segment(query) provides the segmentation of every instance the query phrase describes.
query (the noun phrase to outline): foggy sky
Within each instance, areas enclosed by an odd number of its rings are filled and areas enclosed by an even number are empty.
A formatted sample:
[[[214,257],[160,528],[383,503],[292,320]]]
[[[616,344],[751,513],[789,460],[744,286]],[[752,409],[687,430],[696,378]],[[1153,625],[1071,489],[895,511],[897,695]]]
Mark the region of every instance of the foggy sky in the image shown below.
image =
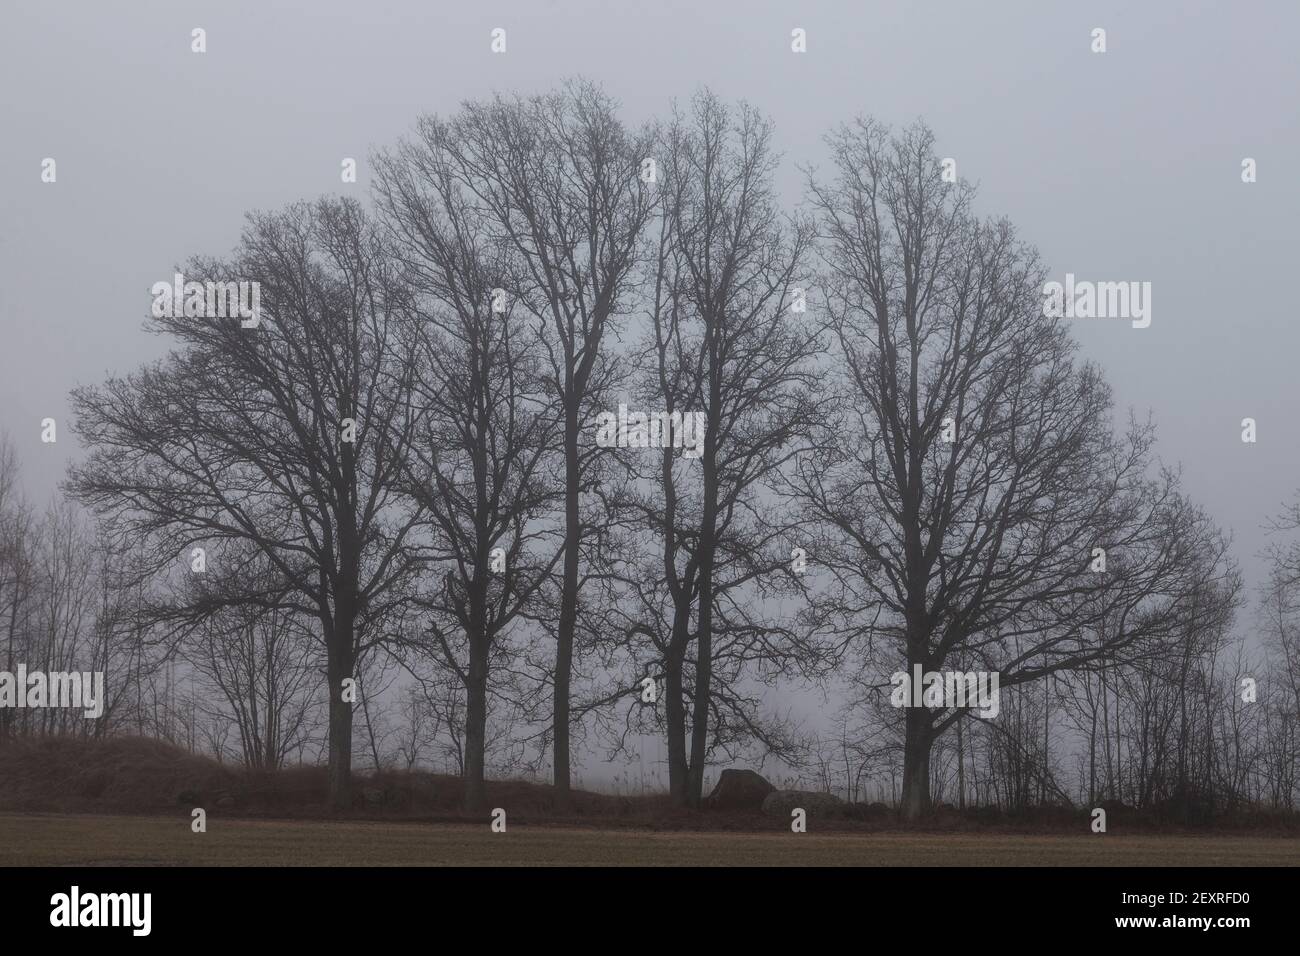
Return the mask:
[[[68,389],[134,368],[164,346],[141,331],[151,287],[193,254],[226,255],[236,245],[244,212],[335,191],[367,198],[369,152],[409,132],[420,112],[452,112],[461,100],[502,90],[537,93],[576,73],[600,82],[623,103],[626,120],[638,124],[706,83],[727,99],[746,98],[773,117],[784,160],[780,183],[791,207],[800,197],[799,163],[826,161],[819,137],[833,125],[862,112],[899,125],[921,116],[936,130],[939,154],[957,159],[959,176],[979,182],[977,213],[1007,216],[1041,252],[1054,277],[1152,282],[1152,324],[1144,330],[1116,318],[1073,321],[1084,355],[1103,365],[1119,406],[1156,416],[1161,460],[1183,468],[1186,492],[1231,533],[1250,588],[1262,583],[1263,524],[1300,485],[1299,335],[1291,286],[1300,250],[1299,4],[1291,3],[986,3],[518,2],[212,2],[7,2],[0,16],[0,425],[16,443],[30,496],[42,504],[77,451],[66,417]],[[50,415],[60,423],[58,445],[41,444],[39,422]],[[1242,184],[1239,164],[1248,155],[1258,161],[1258,183]],[[343,157],[359,160],[358,184],[339,182]],[[492,28],[507,29],[508,53],[489,52]],[[1240,442],[1240,421],[1258,420],[1258,444]],[[1090,52],[1092,28],[1107,29],[1108,53]],[[57,184],[40,182],[42,158],[57,159]],[[807,30],[808,53],[789,51],[793,27]],[[193,27],[207,30],[207,53],[189,52]]]

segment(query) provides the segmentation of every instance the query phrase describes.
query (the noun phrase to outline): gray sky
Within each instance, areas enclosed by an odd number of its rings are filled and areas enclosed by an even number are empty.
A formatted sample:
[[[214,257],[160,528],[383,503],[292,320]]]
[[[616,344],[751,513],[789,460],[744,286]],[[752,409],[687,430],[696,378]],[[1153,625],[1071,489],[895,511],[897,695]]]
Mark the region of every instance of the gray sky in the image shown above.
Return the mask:
[[[1249,585],[1259,584],[1263,523],[1300,484],[1299,325],[1281,285],[1300,261],[1300,124],[1299,5],[1292,2],[965,3],[544,2],[141,2],[14,2],[0,12],[0,425],[18,445],[31,495],[43,500],[77,450],[65,421],[67,389],[135,366],[161,346],[140,331],[152,285],[193,253],[225,255],[235,245],[244,211],[336,191],[366,192],[368,152],[405,134],[420,112],[443,112],[494,89],[537,92],[577,72],[602,82],[638,122],[706,83],[727,98],[746,98],[772,115],[788,162],[781,182],[797,200],[797,163],[819,160],[822,132],[861,111],[898,124],[925,117],[962,175],[980,183],[979,212],[1007,215],[1040,251],[1056,276],[1153,282],[1152,324],[1140,330],[1124,320],[1075,320],[1084,352],[1104,365],[1120,404],[1155,413],[1161,457],[1184,466],[1186,488],[1234,537]],[[340,161],[348,155],[361,161],[357,185],[340,184]],[[48,415],[60,421],[58,445],[41,444],[39,422]],[[1258,162],[1258,183],[1242,184],[1239,164],[1248,155]],[[1240,420],[1258,420],[1258,444],[1240,442]],[[492,28],[507,29],[507,53],[489,52]],[[207,30],[207,53],[189,52],[193,27]],[[790,52],[792,28],[807,30],[807,54]],[[1106,28],[1108,52],[1090,52],[1092,28]],[[57,160],[57,183],[40,182],[44,157]]]

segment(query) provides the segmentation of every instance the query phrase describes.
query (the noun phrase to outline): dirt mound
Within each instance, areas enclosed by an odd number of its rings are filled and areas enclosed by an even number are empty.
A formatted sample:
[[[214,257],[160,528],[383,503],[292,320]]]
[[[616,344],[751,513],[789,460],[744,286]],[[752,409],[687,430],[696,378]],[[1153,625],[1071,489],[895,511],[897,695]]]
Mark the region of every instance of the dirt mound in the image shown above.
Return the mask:
[[[145,738],[123,737],[100,740],[60,737],[19,738],[0,747],[0,810],[71,812],[92,808],[129,812],[148,812],[176,807],[180,794],[218,793],[237,785],[238,773],[207,757],[197,756],[165,742]]]
[[[148,813],[188,811],[197,807],[230,816],[316,818],[333,814],[328,799],[328,770],[322,766],[297,766],[274,771],[251,770],[223,764],[159,740],[123,736],[101,740],[53,737],[19,738],[0,746],[0,811]],[[353,774],[353,816],[369,818],[462,818],[463,783],[459,777],[420,771],[383,771]],[[557,815],[552,786],[523,780],[488,780],[485,787],[489,806],[507,808],[511,820],[599,818],[632,822],[652,819],[667,811],[667,797],[622,797],[574,790],[572,814]]]

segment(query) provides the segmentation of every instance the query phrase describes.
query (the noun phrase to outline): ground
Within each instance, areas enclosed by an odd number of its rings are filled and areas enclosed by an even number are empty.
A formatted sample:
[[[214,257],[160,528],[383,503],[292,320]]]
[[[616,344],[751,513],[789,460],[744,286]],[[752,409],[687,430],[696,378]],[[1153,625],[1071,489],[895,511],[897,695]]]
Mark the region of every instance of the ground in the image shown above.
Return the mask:
[[[2,813],[0,817],[0,865],[300,865],[345,866],[386,865],[841,865],[864,866],[948,865],[990,866],[1041,865],[1125,866],[1300,865],[1300,839],[1243,836],[1080,834],[1040,835],[890,832],[817,834],[813,820],[807,833],[737,833],[612,830],[507,824],[507,833],[492,833],[487,824],[223,819],[209,814],[207,833],[193,834],[188,815],[136,816]]]
[[[808,819],[808,833],[791,834],[789,818],[764,815],[758,808],[690,810],[673,807],[666,794],[616,795],[574,791],[572,810],[559,814],[551,786],[531,780],[488,780],[486,806],[508,808],[507,833],[492,833],[488,816],[462,813],[463,783],[458,777],[421,771],[355,774],[353,806],[341,813],[330,809],[327,768],[313,765],[266,772],[241,770],[162,742],[139,738],[84,739],[23,737],[0,747],[0,866],[27,865],[733,865],[978,866],[1049,865],[1300,865],[1300,816],[1254,811],[1217,819],[1201,830],[1149,813],[1116,806],[1108,811],[1109,833],[1093,835],[1088,808],[1045,807],[1015,816],[987,808],[941,808],[922,825],[906,829],[885,806],[856,805],[840,816]],[[207,833],[191,832],[191,809],[207,809]]]

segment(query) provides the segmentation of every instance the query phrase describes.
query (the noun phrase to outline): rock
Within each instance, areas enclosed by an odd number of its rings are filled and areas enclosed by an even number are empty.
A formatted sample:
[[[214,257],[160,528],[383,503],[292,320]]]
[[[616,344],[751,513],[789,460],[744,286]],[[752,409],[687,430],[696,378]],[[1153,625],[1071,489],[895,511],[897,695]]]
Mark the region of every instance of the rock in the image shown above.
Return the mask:
[[[775,790],[774,786],[759,774],[753,770],[727,769],[722,771],[716,786],[706,800],[706,806],[711,809],[733,810],[738,809],[758,809],[762,807],[765,798]]]
[[[775,790],[767,795],[762,804],[762,810],[764,814],[788,819],[795,808],[803,808],[808,817],[825,817],[843,815],[845,804],[841,799],[829,793],[791,790]]]

